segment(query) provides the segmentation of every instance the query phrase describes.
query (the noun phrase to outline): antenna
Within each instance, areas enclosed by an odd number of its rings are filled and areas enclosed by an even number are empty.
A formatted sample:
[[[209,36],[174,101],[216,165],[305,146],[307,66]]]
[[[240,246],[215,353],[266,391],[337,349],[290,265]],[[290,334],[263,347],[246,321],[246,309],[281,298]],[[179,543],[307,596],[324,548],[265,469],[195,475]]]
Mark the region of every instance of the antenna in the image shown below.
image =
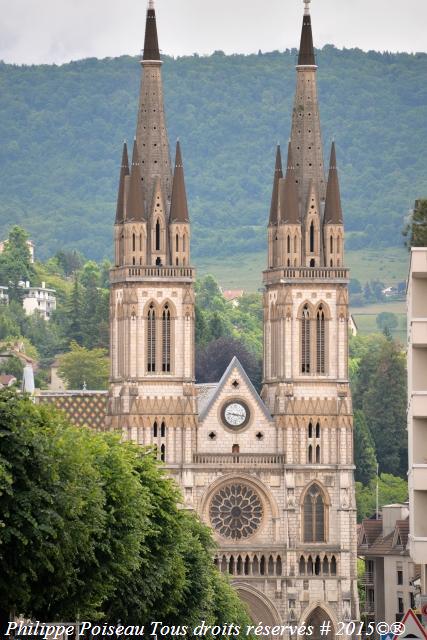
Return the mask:
[[[150,10],[154,10],[154,0],[149,0],[148,3],[148,9]]]
[[[311,0],[303,0],[305,5],[304,14],[306,15],[310,15],[310,4]]]

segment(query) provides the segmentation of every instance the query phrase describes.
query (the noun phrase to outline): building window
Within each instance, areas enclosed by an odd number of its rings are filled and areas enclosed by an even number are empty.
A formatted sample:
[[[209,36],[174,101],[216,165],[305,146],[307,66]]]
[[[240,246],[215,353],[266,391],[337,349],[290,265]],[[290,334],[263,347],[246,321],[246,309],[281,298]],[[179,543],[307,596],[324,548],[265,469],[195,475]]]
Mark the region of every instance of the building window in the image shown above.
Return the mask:
[[[402,596],[398,597],[398,613],[404,614],[404,601]]]
[[[313,449],[312,445],[309,445],[308,450],[308,462],[311,463],[313,462]]]
[[[316,335],[317,357],[317,373],[324,374],[325,372],[325,316],[322,305],[318,309],[316,321]]]
[[[333,237],[331,234],[330,239],[330,252],[332,255],[333,251]]]
[[[171,339],[170,332],[171,324],[170,311],[168,305],[166,305],[163,311],[162,318],[162,372],[171,372]]]
[[[156,372],[156,316],[154,306],[151,304],[148,311],[148,318],[147,341],[147,368],[148,372]]]
[[[301,356],[301,369],[302,373],[310,373],[310,317],[309,310],[306,304],[303,309],[302,320],[302,334],[301,347],[302,351]]]
[[[325,542],[325,506],[322,492],[317,484],[313,484],[306,493],[303,505],[303,542]]]
[[[157,220],[155,228],[155,245],[156,251],[159,251],[160,249],[160,224],[159,220]]]
[[[156,420],[153,425],[153,437],[156,438],[157,438],[158,434],[158,426]]]
[[[310,253],[313,253],[314,251],[314,225],[313,220],[310,225],[309,235]]]
[[[308,438],[310,438],[310,440],[313,436],[313,426],[311,422],[310,421],[308,428]]]
[[[287,237],[287,253],[289,254],[291,250],[291,243],[290,245],[291,241],[290,236],[289,234]]]
[[[179,237],[177,233],[176,235],[176,252],[180,251],[179,250]]]
[[[132,251],[135,252],[136,248],[136,237],[134,232],[132,235]]]
[[[316,447],[316,454],[315,456],[316,460],[315,460],[318,465],[320,462],[320,447],[318,444]]]
[[[316,438],[320,438],[320,423],[318,423],[320,422],[316,423]]]
[[[399,585],[403,585],[403,571],[401,570],[397,570],[397,584]]]

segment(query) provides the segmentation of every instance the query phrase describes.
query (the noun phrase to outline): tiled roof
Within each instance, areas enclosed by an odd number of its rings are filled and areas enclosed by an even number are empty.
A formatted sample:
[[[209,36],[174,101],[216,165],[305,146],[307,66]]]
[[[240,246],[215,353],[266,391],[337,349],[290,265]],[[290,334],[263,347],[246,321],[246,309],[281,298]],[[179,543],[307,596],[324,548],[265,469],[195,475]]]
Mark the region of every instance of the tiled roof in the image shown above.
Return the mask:
[[[395,527],[390,533],[385,536],[382,535],[382,520],[363,519],[359,536],[358,551],[359,555],[368,556],[403,555],[409,555],[406,548],[408,539],[409,529],[409,516],[405,519],[396,521]],[[367,544],[362,544],[362,540],[365,535]],[[401,544],[397,544],[397,534],[399,535]]]
[[[42,391],[36,398],[37,402],[54,405],[58,409],[64,411],[72,424],[79,427],[86,426],[95,430],[104,429],[107,407],[108,391],[74,391],[54,392]]]

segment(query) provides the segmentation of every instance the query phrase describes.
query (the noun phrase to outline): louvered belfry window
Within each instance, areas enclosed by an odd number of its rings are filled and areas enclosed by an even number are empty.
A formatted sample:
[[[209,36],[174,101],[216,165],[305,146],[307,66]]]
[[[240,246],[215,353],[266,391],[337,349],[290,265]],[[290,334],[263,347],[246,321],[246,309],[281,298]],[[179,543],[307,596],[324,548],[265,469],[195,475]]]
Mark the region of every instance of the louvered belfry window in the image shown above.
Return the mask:
[[[308,491],[305,497],[303,507],[303,538],[304,542],[325,542],[325,506],[322,494],[318,485],[313,484]]]
[[[325,374],[325,317],[322,305],[317,312],[316,324],[317,356],[317,373],[321,374]]]
[[[148,372],[156,372],[156,318],[154,306],[150,305],[148,312],[147,342],[147,368]]]
[[[163,310],[162,319],[162,372],[171,372],[171,321],[170,310],[167,304]]]
[[[310,373],[310,316],[309,311],[307,306],[304,306],[303,310],[302,319],[302,324],[301,347],[302,351],[301,358],[301,369],[302,373]]]

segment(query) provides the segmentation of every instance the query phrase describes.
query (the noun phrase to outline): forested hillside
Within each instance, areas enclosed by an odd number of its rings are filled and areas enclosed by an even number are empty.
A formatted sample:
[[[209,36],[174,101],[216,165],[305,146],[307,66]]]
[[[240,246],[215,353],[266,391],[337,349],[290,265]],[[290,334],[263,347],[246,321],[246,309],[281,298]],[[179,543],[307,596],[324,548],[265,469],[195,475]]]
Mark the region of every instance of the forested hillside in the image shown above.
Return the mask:
[[[134,136],[140,73],[139,61],[131,56],[103,60],[89,59],[60,66],[21,67],[0,63],[0,237],[4,237],[13,222],[27,227],[36,242],[38,258],[45,258],[62,248],[78,249],[90,258],[100,259],[111,254],[113,220],[122,140]],[[296,51],[287,51],[247,56],[217,53],[208,57],[165,58],[164,71],[167,114],[171,143],[178,135],[182,141],[193,228],[193,254],[221,256],[264,248],[274,161],[274,148],[277,140],[287,143],[294,91]],[[334,135],[336,139],[349,247],[400,245],[403,219],[416,198],[427,194],[427,83],[427,54],[391,54],[338,49],[328,45],[318,52],[320,102],[325,148]]]

